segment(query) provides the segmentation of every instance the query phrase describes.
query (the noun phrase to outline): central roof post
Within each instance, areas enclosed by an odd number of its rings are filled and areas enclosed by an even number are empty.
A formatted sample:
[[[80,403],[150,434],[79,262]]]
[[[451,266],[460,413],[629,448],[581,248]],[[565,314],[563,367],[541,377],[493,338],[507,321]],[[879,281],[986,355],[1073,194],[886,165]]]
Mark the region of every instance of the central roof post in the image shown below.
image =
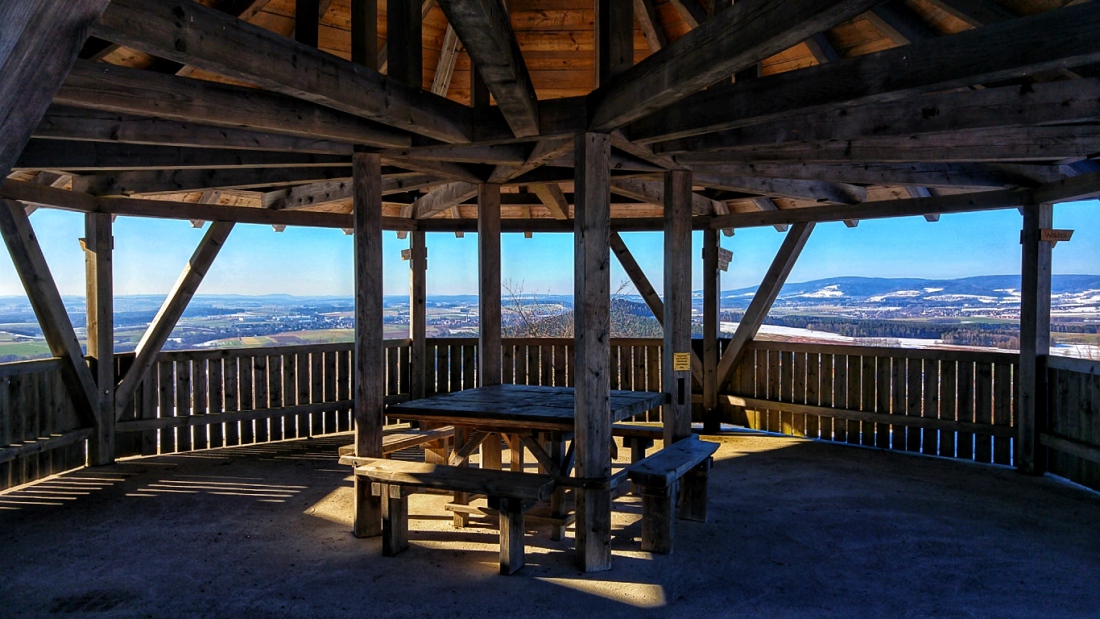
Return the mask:
[[[691,395],[692,391],[691,360],[691,237],[692,173],[685,170],[675,170],[665,173],[664,210],[664,309],[662,368],[663,389],[670,398],[663,411],[665,446],[691,435]]]
[[[590,481],[609,480],[611,471],[610,354],[610,137],[605,134],[582,133],[575,137],[575,285],[574,290],[575,338],[575,446],[577,477]],[[577,491],[576,520],[576,563],[587,572],[608,570],[611,566],[611,494],[609,485],[593,483]]]

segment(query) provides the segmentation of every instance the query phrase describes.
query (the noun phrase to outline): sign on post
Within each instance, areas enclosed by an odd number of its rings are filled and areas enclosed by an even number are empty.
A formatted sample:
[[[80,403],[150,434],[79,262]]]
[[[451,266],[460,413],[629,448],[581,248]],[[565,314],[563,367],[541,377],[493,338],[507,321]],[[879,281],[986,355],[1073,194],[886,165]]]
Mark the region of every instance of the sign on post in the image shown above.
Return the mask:
[[[685,371],[690,372],[691,370],[691,360],[690,353],[685,352],[683,353],[673,353],[673,370],[677,372]]]

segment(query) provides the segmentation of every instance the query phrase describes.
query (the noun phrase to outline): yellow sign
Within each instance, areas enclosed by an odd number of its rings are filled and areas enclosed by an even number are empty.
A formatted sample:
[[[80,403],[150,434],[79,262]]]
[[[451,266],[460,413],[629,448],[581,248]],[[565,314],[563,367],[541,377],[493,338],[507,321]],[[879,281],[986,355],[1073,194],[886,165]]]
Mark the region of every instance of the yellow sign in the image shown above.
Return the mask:
[[[674,371],[680,372],[681,371],[691,371],[691,362],[690,353],[674,353],[673,360]]]
[[[1040,240],[1046,242],[1070,241],[1074,231],[1072,230],[1048,229],[1040,229]]]

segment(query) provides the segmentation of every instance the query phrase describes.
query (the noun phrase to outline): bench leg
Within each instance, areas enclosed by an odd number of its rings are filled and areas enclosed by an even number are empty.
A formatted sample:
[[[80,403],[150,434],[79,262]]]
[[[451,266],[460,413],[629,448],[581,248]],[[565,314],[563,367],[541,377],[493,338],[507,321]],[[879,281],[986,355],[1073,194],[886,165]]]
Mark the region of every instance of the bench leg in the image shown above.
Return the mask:
[[[642,550],[659,554],[671,554],[672,550],[674,525],[673,510],[673,488],[665,487],[642,487],[642,538],[641,542]]]
[[[564,487],[558,486],[553,490],[550,500],[550,516],[563,523],[566,515],[566,500]],[[554,433],[547,444],[549,457],[560,467],[564,469],[564,443],[559,433]],[[565,537],[565,524],[551,524],[550,539],[554,541],[562,541]]]
[[[372,484],[383,499],[382,528],[382,544],[383,556],[390,557],[395,556],[409,547],[408,536],[408,496],[412,491],[399,485],[389,484]]]
[[[465,444],[469,439],[470,432],[468,428],[462,427],[456,427],[454,435],[454,444],[456,450]],[[463,528],[469,525],[469,514],[463,512],[455,511],[453,514],[453,528]],[[452,502],[458,505],[469,505],[469,497],[467,493],[463,492],[454,492]],[[457,466],[468,466],[468,462],[463,462]]]
[[[513,574],[525,565],[524,549],[524,508],[522,500],[502,498],[499,502],[500,550],[500,573],[504,575]]]
[[[382,502],[380,496],[375,496],[372,492],[372,483],[367,479],[354,476],[354,491],[355,497],[353,527],[353,536],[360,538],[375,537],[382,534]]]
[[[680,487],[678,517],[685,520],[701,522],[707,522],[707,488],[711,459],[708,459],[695,468],[686,473],[680,481]]]

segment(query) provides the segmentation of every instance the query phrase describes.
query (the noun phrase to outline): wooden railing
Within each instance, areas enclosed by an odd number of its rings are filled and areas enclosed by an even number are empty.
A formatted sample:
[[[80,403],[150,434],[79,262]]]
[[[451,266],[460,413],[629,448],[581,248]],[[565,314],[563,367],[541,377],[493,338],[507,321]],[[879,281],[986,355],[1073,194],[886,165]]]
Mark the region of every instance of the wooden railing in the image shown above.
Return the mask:
[[[768,342],[754,342],[735,371],[727,392],[733,421],[754,428],[797,436],[988,463],[1011,465],[1015,432],[1013,428],[1018,357],[1007,353],[862,347]]]
[[[1048,430],[1040,435],[1040,442],[1049,448],[1049,470],[1053,473],[1096,490],[1100,490],[1100,362],[1051,356],[1046,358],[1048,394]]]
[[[789,435],[1003,465],[1012,465],[1018,356],[1008,353],[859,347],[758,341],[751,344],[720,399],[722,421]],[[345,431],[352,428],[352,345],[340,344],[162,353],[117,423],[117,456],[147,455],[268,442]],[[56,360],[0,365],[0,490],[83,465],[90,428],[82,427],[63,388]],[[1100,363],[1052,358],[1048,362],[1050,422],[1041,441],[1051,449],[1051,471],[1100,490]],[[504,383],[569,386],[573,384],[573,340],[546,338],[507,338],[503,339]],[[427,339],[427,395],[477,387],[477,340],[473,338]],[[661,339],[613,339],[611,343],[611,386],[615,389],[661,391]],[[386,341],[386,399],[392,403],[408,397],[411,370],[409,340]],[[133,355],[120,355],[115,362],[121,376]],[[640,415],[639,420],[660,421],[659,409]],[[702,420],[697,394],[695,415]]]
[[[63,385],[59,361],[53,359],[46,360],[0,364],[0,490],[24,484],[64,471],[84,466],[86,462],[85,440],[93,433],[91,428],[83,428]]]

